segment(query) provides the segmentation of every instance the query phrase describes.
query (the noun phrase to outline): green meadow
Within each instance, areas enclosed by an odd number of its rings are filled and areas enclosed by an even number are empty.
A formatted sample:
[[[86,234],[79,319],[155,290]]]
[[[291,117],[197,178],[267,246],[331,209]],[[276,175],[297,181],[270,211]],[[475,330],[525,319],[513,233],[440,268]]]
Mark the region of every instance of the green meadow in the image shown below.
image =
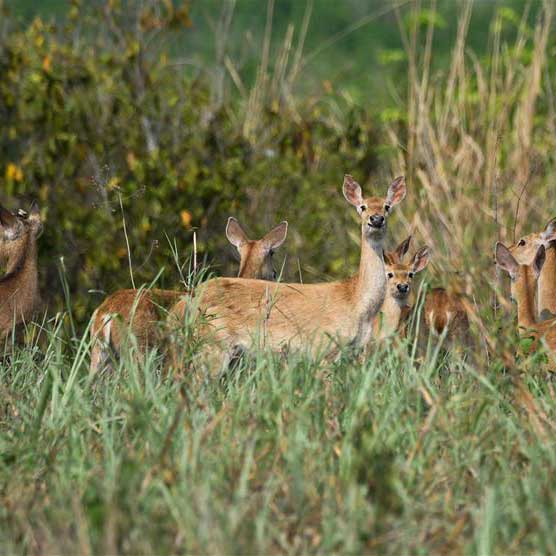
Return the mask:
[[[38,241],[42,307],[20,343],[9,336],[0,366],[0,544],[5,554],[548,554],[556,552],[556,414],[554,377],[543,347],[530,356],[518,332],[507,279],[493,264],[494,242],[511,243],[556,217],[556,76],[553,3],[549,2],[297,2],[284,0],[220,2],[0,1],[0,203],[13,210],[38,200],[45,231]],[[274,259],[281,281],[324,282],[355,274],[359,258],[359,222],[341,194],[344,174],[353,174],[367,195],[384,195],[393,177],[405,174],[409,192],[388,223],[388,248],[413,234],[412,251],[429,245],[432,259],[417,281],[412,322],[405,338],[373,343],[364,354],[342,346],[335,358],[260,350],[249,353],[229,373],[217,378],[199,365],[198,344],[184,344],[184,375],[167,374],[162,345],[139,362],[132,337],[109,373],[90,374],[90,314],[109,293],[133,284],[180,289],[194,285],[206,275],[237,275],[238,259],[224,232],[228,215],[236,216],[253,237],[259,237],[283,219],[289,222],[288,237]],[[421,317],[424,295],[436,285],[465,294],[470,303],[472,346],[466,350],[442,337],[423,338]]]

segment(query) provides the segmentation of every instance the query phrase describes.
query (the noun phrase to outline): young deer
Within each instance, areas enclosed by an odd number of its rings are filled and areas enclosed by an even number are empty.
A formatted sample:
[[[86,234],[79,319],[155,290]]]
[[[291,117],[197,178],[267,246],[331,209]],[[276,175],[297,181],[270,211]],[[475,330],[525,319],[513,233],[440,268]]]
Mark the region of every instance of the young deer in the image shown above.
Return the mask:
[[[537,249],[531,264],[520,264],[512,254],[509,249],[497,241],[495,252],[496,264],[510,275],[511,283],[511,297],[517,303],[518,317],[518,329],[533,337],[534,341],[530,351],[535,351],[540,340],[543,338],[551,351],[556,351],[556,319],[545,320],[541,322],[537,322],[535,307],[535,294],[536,284],[545,263],[546,254],[545,247],[541,244]]]
[[[538,315],[541,320],[545,320],[556,316],[556,217],[549,221],[541,232],[532,233],[523,237],[517,242],[513,244],[508,248],[511,253],[519,264],[526,265],[530,265],[533,261],[539,246],[542,245],[546,248],[546,259],[538,280],[537,287],[537,301]]]
[[[404,177],[397,178],[390,186],[386,198],[363,198],[361,188],[351,176],[345,176],[343,190],[346,200],[355,207],[361,220],[361,253],[359,271],[355,276],[339,282],[312,284],[271,283],[255,280],[242,280],[226,278],[212,279],[198,287],[194,305],[186,295],[170,311],[169,324],[171,334],[179,329],[184,321],[187,307],[195,305],[201,314],[209,319],[198,328],[200,335],[209,340],[206,345],[208,358],[216,357],[226,366],[233,354],[251,347],[258,341],[276,351],[286,348],[308,348],[314,353],[332,341],[357,346],[364,346],[372,335],[373,321],[383,303],[386,291],[386,278],[383,259],[383,245],[386,233],[387,221],[393,207],[402,201],[407,192]],[[180,367],[174,344],[173,360]]]
[[[33,203],[29,212],[20,211],[16,216],[0,205],[0,255],[7,263],[6,273],[0,280],[0,340],[5,340],[15,326],[29,322],[40,301],[38,284],[37,245],[37,240],[43,230],[38,205]]]
[[[382,340],[399,331],[402,324],[409,314],[410,309],[409,300],[413,278],[427,266],[429,259],[429,250],[426,246],[417,251],[410,263],[403,264],[403,259],[409,248],[411,235],[393,251],[384,254],[385,267],[387,280],[386,296],[379,315],[374,322],[373,328],[375,338]]]
[[[152,345],[159,345],[160,341],[158,324],[168,312],[168,309],[178,301],[183,292],[170,290],[154,289],[137,290],[133,289],[115,291],[93,312],[91,328],[91,358],[90,371],[94,373],[108,365],[111,353],[119,354],[126,332],[130,331],[135,337],[139,349],[144,353]],[[240,257],[239,278],[260,278],[266,280],[274,279],[276,275],[272,262],[273,252],[282,245],[286,238],[288,225],[285,220],[259,240],[249,240],[236,218],[229,217],[226,229],[226,237],[238,250]]]

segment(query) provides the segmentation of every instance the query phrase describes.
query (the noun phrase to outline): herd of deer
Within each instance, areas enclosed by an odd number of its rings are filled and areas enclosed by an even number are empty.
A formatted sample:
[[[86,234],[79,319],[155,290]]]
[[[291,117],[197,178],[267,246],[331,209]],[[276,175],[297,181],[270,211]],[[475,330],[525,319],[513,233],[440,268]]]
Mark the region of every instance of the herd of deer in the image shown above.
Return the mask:
[[[155,289],[119,290],[108,297],[93,313],[91,325],[91,370],[95,372],[109,367],[127,339],[132,338],[140,355],[153,346],[168,350],[168,362],[176,370],[180,370],[185,342],[183,338],[184,322],[194,320],[203,360],[212,369],[225,368],[242,353],[257,347],[267,347],[274,351],[304,350],[314,354],[333,351],[342,346],[365,348],[373,336],[377,342],[402,333],[411,311],[410,300],[413,277],[427,266],[430,257],[427,246],[417,250],[409,262],[403,262],[410,246],[411,235],[392,252],[384,252],[387,222],[392,211],[406,196],[406,180],[401,176],[392,182],[385,197],[364,197],[360,185],[347,174],[343,184],[343,196],[356,210],[361,222],[361,250],[359,268],[356,274],[342,281],[312,284],[275,282],[276,276],[272,263],[273,252],[286,240],[287,222],[283,222],[259,240],[249,240],[236,219],[230,217],[226,230],[227,237],[240,253],[240,270],[237,278],[212,278],[198,285],[195,290],[179,291]],[[509,247],[497,242],[495,252],[496,263],[511,277],[511,293],[518,306],[518,327],[534,339],[532,350],[543,340],[551,352],[556,349],[556,219],[552,219],[542,231],[524,237]],[[37,240],[42,230],[39,208],[34,203],[30,210],[13,213],[0,206],[0,257],[6,265],[5,275],[0,279],[0,339],[5,340],[18,325],[29,322],[39,301],[37,253]],[[468,309],[462,297],[438,288],[427,293],[423,309],[423,330],[437,334],[446,334],[452,342],[465,337],[469,328]]]

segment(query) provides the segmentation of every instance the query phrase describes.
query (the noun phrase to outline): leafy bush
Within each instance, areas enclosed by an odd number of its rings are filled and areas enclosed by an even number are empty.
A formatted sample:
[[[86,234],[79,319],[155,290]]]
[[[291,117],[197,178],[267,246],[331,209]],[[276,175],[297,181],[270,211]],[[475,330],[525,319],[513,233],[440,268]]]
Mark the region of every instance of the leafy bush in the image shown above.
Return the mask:
[[[45,234],[40,244],[44,291],[55,307],[60,301],[57,259],[63,257],[77,318],[82,322],[102,297],[88,290],[110,291],[131,286],[122,218],[125,214],[136,284],[152,281],[163,266],[167,269],[159,284],[177,286],[179,278],[166,237],[177,240],[182,256],[191,249],[192,230],[197,230],[199,256],[215,263],[217,272],[234,273],[233,249],[225,242],[224,229],[228,215],[236,215],[255,236],[285,218],[292,223],[288,249],[295,253],[304,237],[312,237],[310,249],[304,249],[302,263],[309,271],[347,274],[344,255],[352,241],[341,233],[351,214],[346,210],[340,191],[343,174],[348,170],[363,179],[375,170],[377,140],[371,115],[350,105],[342,107],[347,119],[339,120],[334,106],[323,99],[308,99],[293,106],[283,98],[266,96],[256,110],[228,96],[215,102],[209,78],[193,78],[170,61],[163,44],[155,41],[159,30],[170,37],[176,25],[188,24],[187,12],[167,8],[161,13],[138,10],[130,16],[108,4],[104,10],[72,16],[62,23],[48,23],[36,18],[27,28],[8,21],[9,31],[0,36],[0,117],[3,123],[0,139],[0,182],[3,202],[12,207],[32,198],[39,198],[46,219]],[[291,268],[297,270],[297,260],[290,258]]]

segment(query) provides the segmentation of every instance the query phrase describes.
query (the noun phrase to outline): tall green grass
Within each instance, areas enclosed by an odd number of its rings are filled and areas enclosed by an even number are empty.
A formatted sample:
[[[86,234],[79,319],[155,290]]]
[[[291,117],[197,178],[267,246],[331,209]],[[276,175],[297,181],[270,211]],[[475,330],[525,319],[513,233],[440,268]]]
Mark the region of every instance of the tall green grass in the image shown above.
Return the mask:
[[[543,371],[532,370],[525,380],[495,367],[476,370],[461,359],[433,348],[413,360],[409,339],[398,352],[391,344],[378,347],[366,359],[347,352],[333,362],[312,360],[300,354],[285,358],[263,352],[254,354],[221,381],[211,380],[201,372],[190,372],[182,382],[161,375],[160,357],[155,351],[140,365],[129,348],[112,374],[89,376],[86,341],[68,348],[60,331],[53,330],[43,354],[21,347],[1,365],[0,464],[1,503],[0,538],[5,553],[212,553],[431,553],[462,552],[479,554],[549,552],[556,550],[555,515],[554,387]]]
[[[400,13],[400,28],[407,53],[407,90],[399,92],[397,109],[383,115],[381,168],[372,179],[407,172],[410,193],[391,229],[393,237],[404,237],[409,229],[435,250],[429,281],[466,291],[478,309],[472,320],[478,347],[471,358],[446,352],[432,340],[425,354],[412,335],[398,349],[392,344],[373,346],[367,358],[347,351],[333,361],[255,352],[220,381],[195,368],[196,351],[187,351],[190,372],[178,380],[162,374],[161,354],[154,352],[138,363],[131,342],[112,374],[88,375],[88,337],[73,334],[69,295],[66,310],[44,329],[39,343],[17,348],[0,365],[0,542],[5,553],[227,553],[423,553],[512,554],[556,552],[556,506],[555,385],[541,357],[515,357],[519,345],[503,286],[496,278],[490,258],[496,238],[509,242],[519,233],[541,225],[552,213],[555,133],[553,92],[554,70],[549,54],[552,6],[547,2],[533,27],[526,16],[516,22],[515,40],[508,42],[503,32],[509,14],[502,11],[492,24],[488,56],[480,60],[465,46],[471,9],[463,5],[449,72],[433,72],[434,20],[407,28]],[[296,118],[292,89],[285,89],[288,63],[284,50],[282,74],[261,63],[260,79],[239,103],[232,119],[256,152],[264,120],[254,119],[277,94],[279,118]],[[334,269],[348,274],[346,252],[357,231],[339,194],[339,184],[330,182],[314,193],[315,204],[304,201],[296,214],[301,222],[311,216],[319,233],[333,219],[322,245],[337,237],[342,264]],[[351,128],[339,99],[328,99],[327,126],[348,132]],[[247,196],[252,216],[272,194],[254,189]],[[339,148],[351,153],[360,138],[366,152],[368,135],[356,130]],[[328,152],[317,151],[303,170],[308,175],[321,169]],[[293,239],[310,253],[314,236]],[[492,299],[498,300],[503,310],[494,311]]]

